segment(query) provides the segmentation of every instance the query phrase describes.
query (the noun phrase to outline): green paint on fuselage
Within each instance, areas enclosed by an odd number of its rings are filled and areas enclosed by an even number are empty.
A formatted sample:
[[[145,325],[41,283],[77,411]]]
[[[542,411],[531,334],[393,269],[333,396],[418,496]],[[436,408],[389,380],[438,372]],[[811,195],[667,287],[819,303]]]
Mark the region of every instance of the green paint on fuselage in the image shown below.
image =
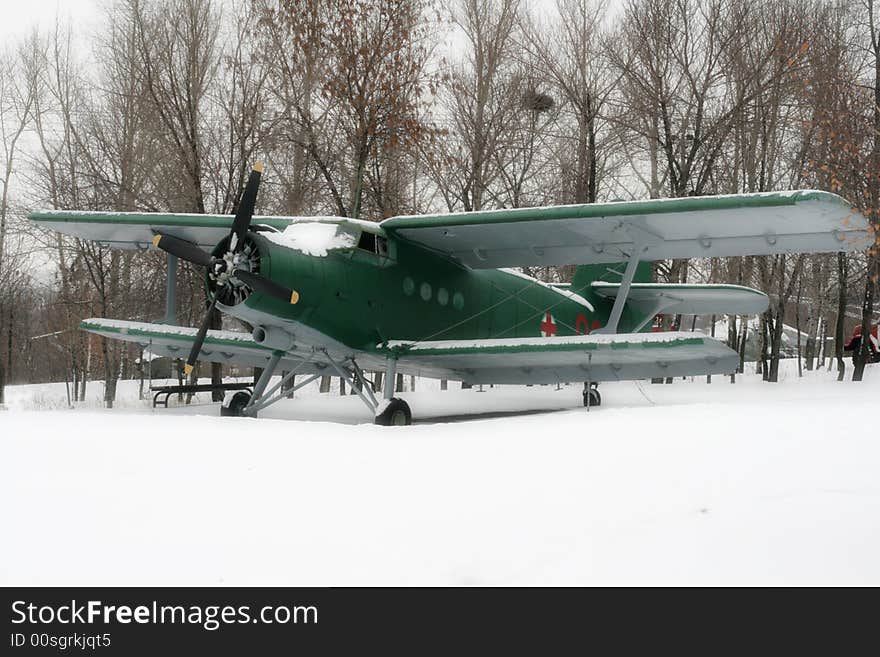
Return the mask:
[[[388,239],[388,257],[357,249],[330,251],[325,257],[313,257],[257,238],[262,253],[261,274],[299,291],[300,301],[293,306],[254,292],[245,302],[250,308],[302,323],[354,349],[372,351],[381,343],[391,340],[456,340],[498,338],[538,337],[548,333],[559,336],[589,333],[607,322],[612,303],[594,294],[587,283],[584,289],[570,289],[592,305],[593,310],[555,290],[534,280],[502,270],[471,270],[448,258],[405,241]],[[631,328],[638,319],[625,309],[621,330]]]

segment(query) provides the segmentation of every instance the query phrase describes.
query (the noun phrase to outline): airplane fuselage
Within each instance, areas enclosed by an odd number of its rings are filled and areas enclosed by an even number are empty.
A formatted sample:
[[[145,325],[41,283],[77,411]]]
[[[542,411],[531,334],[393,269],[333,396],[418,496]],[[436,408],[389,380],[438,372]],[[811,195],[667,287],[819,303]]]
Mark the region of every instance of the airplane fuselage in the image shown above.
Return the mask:
[[[299,301],[292,305],[254,292],[245,302],[249,310],[264,317],[274,316],[283,321],[293,321],[356,350],[370,351],[387,340],[448,340],[560,336],[586,334],[606,324],[612,302],[594,294],[590,288],[568,291],[509,270],[471,269],[424,248],[406,242],[389,239],[383,254],[358,248],[331,251],[323,256],[309,255],[272,244],[256,236],[262,254],[260,273],[299,292]],[[626,312],[621,325],[635,323]]]

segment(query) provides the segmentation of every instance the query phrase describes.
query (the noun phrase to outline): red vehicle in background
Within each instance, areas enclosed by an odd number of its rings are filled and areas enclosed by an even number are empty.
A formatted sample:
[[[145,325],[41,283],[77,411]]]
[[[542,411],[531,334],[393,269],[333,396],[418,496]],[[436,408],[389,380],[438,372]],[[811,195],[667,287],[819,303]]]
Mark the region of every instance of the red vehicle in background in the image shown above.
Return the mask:
[[[872,325],[870,340],[870,357],[868,362],[880,362],[880,339],[878,339],[878,323]],[[853,360],[861,347],[862,331],[862,326],[859,324],[854,327],[853,333],[850,339],[844,346],[844,351],[853,351]]]

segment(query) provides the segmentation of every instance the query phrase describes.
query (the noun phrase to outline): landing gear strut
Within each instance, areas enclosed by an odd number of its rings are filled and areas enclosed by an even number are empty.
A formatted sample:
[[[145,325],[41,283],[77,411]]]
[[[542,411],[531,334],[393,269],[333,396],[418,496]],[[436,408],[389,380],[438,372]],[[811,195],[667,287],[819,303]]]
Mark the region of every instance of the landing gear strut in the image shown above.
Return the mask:
[[[393,397],[396,378],[397,359],[389,356],[386,360],[386,370],[384,376],[383,395],[384,401],[377,405],[375,409],[375,424],[385,426],[405,426],[412,424],[412,415],[409,405],[402,399]]]
[[[351,356],[338,362],[325,350],[314,351],[296,368],[288,373],[276,384],[268,388],[270,380],[286,352],[278,350],[273,353],[253,391],[253,395],[243,391],[237,393],[221,407],[221,415],[227,417],[256,417],[259,411],[286,397],[289,391],[296,390],[311,383],[323,374],[319,372],[301,381],[289,390],[285,391],[283,387],[290,380],[301,366],[316,360],[314,365],[322,369],[328,366],[319,364],[319,360],[325,360],[360,398],[375,416],[375,424],[385,426],[403,426],[412,424],[412,414],[409,406],[404,400],[394,397],[394,383],[396,379],[396,358],[387,358],[384,389],[381,403],[373,391],[372,383],[367,380],[362,370]]]
[[[408,404],[403,400],[393,396],[396,377],[396,358],[390,357],[386,359],[386,370],[384,376],[384,384],[382,394],[383,401],[379,401],[373,391],[371,383],[367,381],[362,371],[353,358],[347,359],[347,363],[338,363],[324,350],[325,357],[331,365],[374,414],[374,423],[383,426],[403,426],[412,424],[412,415]]]
[[[321,376],[320,373],[309,376],[285,391],[284,386],[293,378],[301,366],[312,361],[312,354],[304,359],[298,366],[288,373],[277,383],[267,390],[269,383],[285,352],[281,351],[274,351],[254,388],[253,394],[243,391],[235,393],[230,400],[221,406],[221,416],[228,417],[256,417],[259,411],[287,397],[288,394],[309,384]]]

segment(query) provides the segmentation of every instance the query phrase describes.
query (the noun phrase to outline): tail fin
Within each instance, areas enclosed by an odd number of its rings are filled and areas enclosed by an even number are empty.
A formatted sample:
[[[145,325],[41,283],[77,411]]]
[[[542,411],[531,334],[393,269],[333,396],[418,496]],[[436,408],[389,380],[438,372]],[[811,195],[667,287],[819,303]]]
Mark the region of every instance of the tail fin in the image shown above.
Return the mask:
[[[578,266],[573,277],[571,285],[571,290],[581,294],[590,289],[590,284],[595,281],[601,281],[613,283],[620,283],[627,264],[625,262],[583,265]],[[648,283],[653,282],[652,262],[639,262],[632,282],[639,283]]]

